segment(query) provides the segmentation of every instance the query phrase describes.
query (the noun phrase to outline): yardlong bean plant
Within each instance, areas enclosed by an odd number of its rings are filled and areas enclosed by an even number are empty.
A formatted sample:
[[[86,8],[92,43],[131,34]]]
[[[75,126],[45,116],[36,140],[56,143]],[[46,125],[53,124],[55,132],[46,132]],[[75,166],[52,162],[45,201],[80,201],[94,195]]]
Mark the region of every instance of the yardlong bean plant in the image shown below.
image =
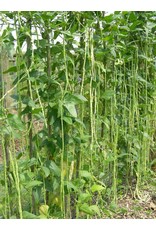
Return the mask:
[[[0,218],[103,218],[103,214],[110,216],[109,207],[116,207],[118,203],[118,198],[129,193],[137,199],[142,199],[142,186],[148,183],[151,177],[155,177],[156,153],[155,137],[156,119],[156,40],[155,36],[156,26],[156,12],[118,12],[110,13],[100,12],[0,12],[0,19],[1,30],[0,35],[0,123],[1,127],[0,142]]]

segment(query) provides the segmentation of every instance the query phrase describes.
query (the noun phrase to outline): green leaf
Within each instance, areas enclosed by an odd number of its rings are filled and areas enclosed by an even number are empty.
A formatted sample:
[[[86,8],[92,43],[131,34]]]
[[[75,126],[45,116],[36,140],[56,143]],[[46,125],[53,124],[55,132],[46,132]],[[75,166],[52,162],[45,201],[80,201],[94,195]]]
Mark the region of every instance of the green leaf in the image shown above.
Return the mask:
[[[60,187],[59,180],[56,178],[54,178],[53,185],[53,191],[58,191],[59,185]]]
[[[79,202],[83,203],[81,202],[88,202],[92,196],[90,195],[92,194],[86,193],[81,193],[79,196],[79,200],[78,198]]]
[[[102,186],[97,184],[94,184],[91,188],[91,190],[94,194],[94,192],[98,192],[103,190],[106,189]]]
[[[77,117],[77,112],[74,104],[72,103],[65,103],[64,105],[68,111],[73,117]]]
[[[29,161],[28,163],[28,167],[30,167],[34,165],[37,165],[38,161],[37,158],[32,157]]]
[[[17,68],[17,66],[13,66],[11,67],[7,70],[3,72],[3,74],[10,73],[14,73],[18,71],[18,68],[21,70],[25,68],[25,66],[26,65],[22,64]]]
[[[17,129],[21,131],[25,130],[25,127],[24,122],[23,124],[20,118],[17,114],[8,114],[7,116],[9,124],[12,128]]]
[[[31,112],[31,108],[28,106],[26,106],[21,113],[21,115],[27,114],[27,113]]]
[[[39,42],[39,46],[42,46],[40,47],[45,48],[47,45],[47,40],[46,39],[42,39],[37,42]]]
[[[86,128],[85,124],[79,119],[77,118],[74,120],[81,125],[85,128]]]
[[[102,98],[104,98],[106,100],[112,99],[110,98],[114,96],[114,90],[106,90],[102,96]]]
[[[39,219],[39,217],[29,212],[25,211],[23,211],[22,214],[24,219]]]
[[[87,203],[82,204],[79,208],[79,210],[87,214],[92,215],[94,214],[94,212]]]
[[[49,167],[54,173],[55,175],[60,176],[61,175],[61,171],[59,167],[58,167],[54,161],[51,161]]]
[[[17,71],[17,67],[15,66],[10,67],[8,70],[7,70],[2,73],[4,74],[13,72],[12,73],[18,72]]]
[[[10,218],[9,216],[9,219],[16,219],[18,218],[14,215],[13,214]],[[0,217],[0,219],[1,219],[1,218]]]
[[[41,111],[42,113],[42,108],[32,108],[32,114],[36,114],[36,115],[40,114]]]
[[[58,42],[54,45],[53,46],[51,49],[51,51],[54,55],[57,54],[62,53],[63,47],[64,46],[60,43]]]
[[[100,211],[97,205],[91,205],[90,208],[96,215],[97,213],[99,217],[100,215]]]
[[[73,96],[79,100],[80,102],[84,102],[88,101],[83,95],[79,94],[74,94]]]
[[[34,181],[30,181],[30,182],[26,184],[26,188],[32,188],[30,187],[40,186],[43,182],[36,180],[32,180]]]
[[[24,97],[22,101],[22,103],[27,105],[31,107],[35,107],[35,103],[32,99],[28,97]]]
[[[50,171],[49,168],[48,168],[44,166],[43,165],[42,169],[44,173],[46,178],[50,175]]]
[[[79,94],[75,94],[67,93],[64,98],[65,105],[67,103],[71,103],[77,105],[75,104],[79,104],[87,101],[87,100],[83,95]]]
[[[80,176],[85,178],[92,179],[92,177],[91,173],[85,170],[80,170]]]
[[[35,107],[35,103],[31,98],[28,103],[29,106],[31,107]]]
[[[38,216],[40,220],[41,219],[47,219],[48,217],[42,214]]]
[[[63,117],[63,120],[67,123],[71,125],[72,125],[73,121],[72,123],[72,118],[70,117]]]
[[[151,139],[148,133],[146,132],[144,132],[143,135],[144,137],[150,140]]]
[[[52,109],[56,104],[57,106],[56,102],[49,102],[49,105]]]
[[[68,191],[69,190],[73,189],[74,191],[78,191],[78,188],[70,181],[65,181],[65,183],[64,183],[67,187]]]

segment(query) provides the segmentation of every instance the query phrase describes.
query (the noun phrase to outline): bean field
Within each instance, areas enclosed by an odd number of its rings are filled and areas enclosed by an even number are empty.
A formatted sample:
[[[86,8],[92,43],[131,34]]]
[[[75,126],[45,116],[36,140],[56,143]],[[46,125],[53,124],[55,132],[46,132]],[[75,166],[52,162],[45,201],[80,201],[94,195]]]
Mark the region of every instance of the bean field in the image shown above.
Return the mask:
[[[132,11],[117,11],[110,13],[102,11],[72,12],[47,12],[34,11],[28,12],[5,11],[0,13],[0,138],[0,219],[94,219],[123,218],[156,218],[156,12]]]

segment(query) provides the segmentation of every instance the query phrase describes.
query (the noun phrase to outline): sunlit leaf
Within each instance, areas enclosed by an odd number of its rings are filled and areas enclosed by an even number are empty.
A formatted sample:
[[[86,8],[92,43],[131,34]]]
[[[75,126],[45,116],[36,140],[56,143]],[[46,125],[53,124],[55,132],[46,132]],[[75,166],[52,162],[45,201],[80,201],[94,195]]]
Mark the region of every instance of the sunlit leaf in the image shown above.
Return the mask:
[[[72,115],[70,116],[77,117],[77,112],[74,104],[72,103],[66,103],[63,105],[67,108],[68,112]]]
[[[96,205],[91,205],[90,208],[94,213],[95,215],[96,213],[99,217],[101,215],[100,212],[99,207]]]
[[[82,204],[79,208],[80,210],[81,211],[87,214],[92,215],[94,214],[94,212],[87,203]]]
[[[63,117],[63,120],[67,123],[71,125],[72,125],[73,121],[72,123],[72,118],[70,117]]]
[[[24,219],[39,219],[39,217],[27,211],[23,211],[22,214]]]
[[[82,102],[86,102],[87,100],[83,95],[79,94],[74,94],[74,97],[78,99],[78,100]]]
[[[44,166],[43,165],[42,169],[45,175],[45,177],[48,177],[50,175],[50,171],[49,168],[48,168]]]
[[[102,185],[96,184],[95,184],[91,187],[91,191],[94,193],[95,192],[99,192],[105,189]]]
[[[36,180],[32,180],[34,181],[31,181],[26,184],[26,188],[31,188],[36,186],[40,186],[43,182]]]
[[[79,196],[79,202],[82,202],[80,203],[84,202],[88,202],[91,198],[92,197],[91,194],[87,193],[81,193]]]
[[[80,170],[80,176],[85,178],[92,179],[92,174],[89,172],[85,170]]]
[[[49,169],[53,171],[55,174],[55,175],[60,176],[61,175],[61,171],[59,167],[58,167],[54,161],[51,161],[49,167]]]

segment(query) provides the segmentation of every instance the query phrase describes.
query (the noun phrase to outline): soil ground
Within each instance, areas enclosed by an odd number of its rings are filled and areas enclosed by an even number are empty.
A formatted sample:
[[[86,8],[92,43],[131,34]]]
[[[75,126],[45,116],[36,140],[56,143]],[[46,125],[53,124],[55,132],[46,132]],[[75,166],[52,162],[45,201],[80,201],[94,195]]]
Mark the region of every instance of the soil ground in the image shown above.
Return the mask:
[[[127,195],[125,198],[121,199],[118,200],[118,208],[117,212],[112,215],[112,218],[117,219],[156,219],[156,198],[153,198],[155,197],[148,195],[151,193],[148,191],[146,191],[148,197],[147,200],[135,199],[130,195]]]

